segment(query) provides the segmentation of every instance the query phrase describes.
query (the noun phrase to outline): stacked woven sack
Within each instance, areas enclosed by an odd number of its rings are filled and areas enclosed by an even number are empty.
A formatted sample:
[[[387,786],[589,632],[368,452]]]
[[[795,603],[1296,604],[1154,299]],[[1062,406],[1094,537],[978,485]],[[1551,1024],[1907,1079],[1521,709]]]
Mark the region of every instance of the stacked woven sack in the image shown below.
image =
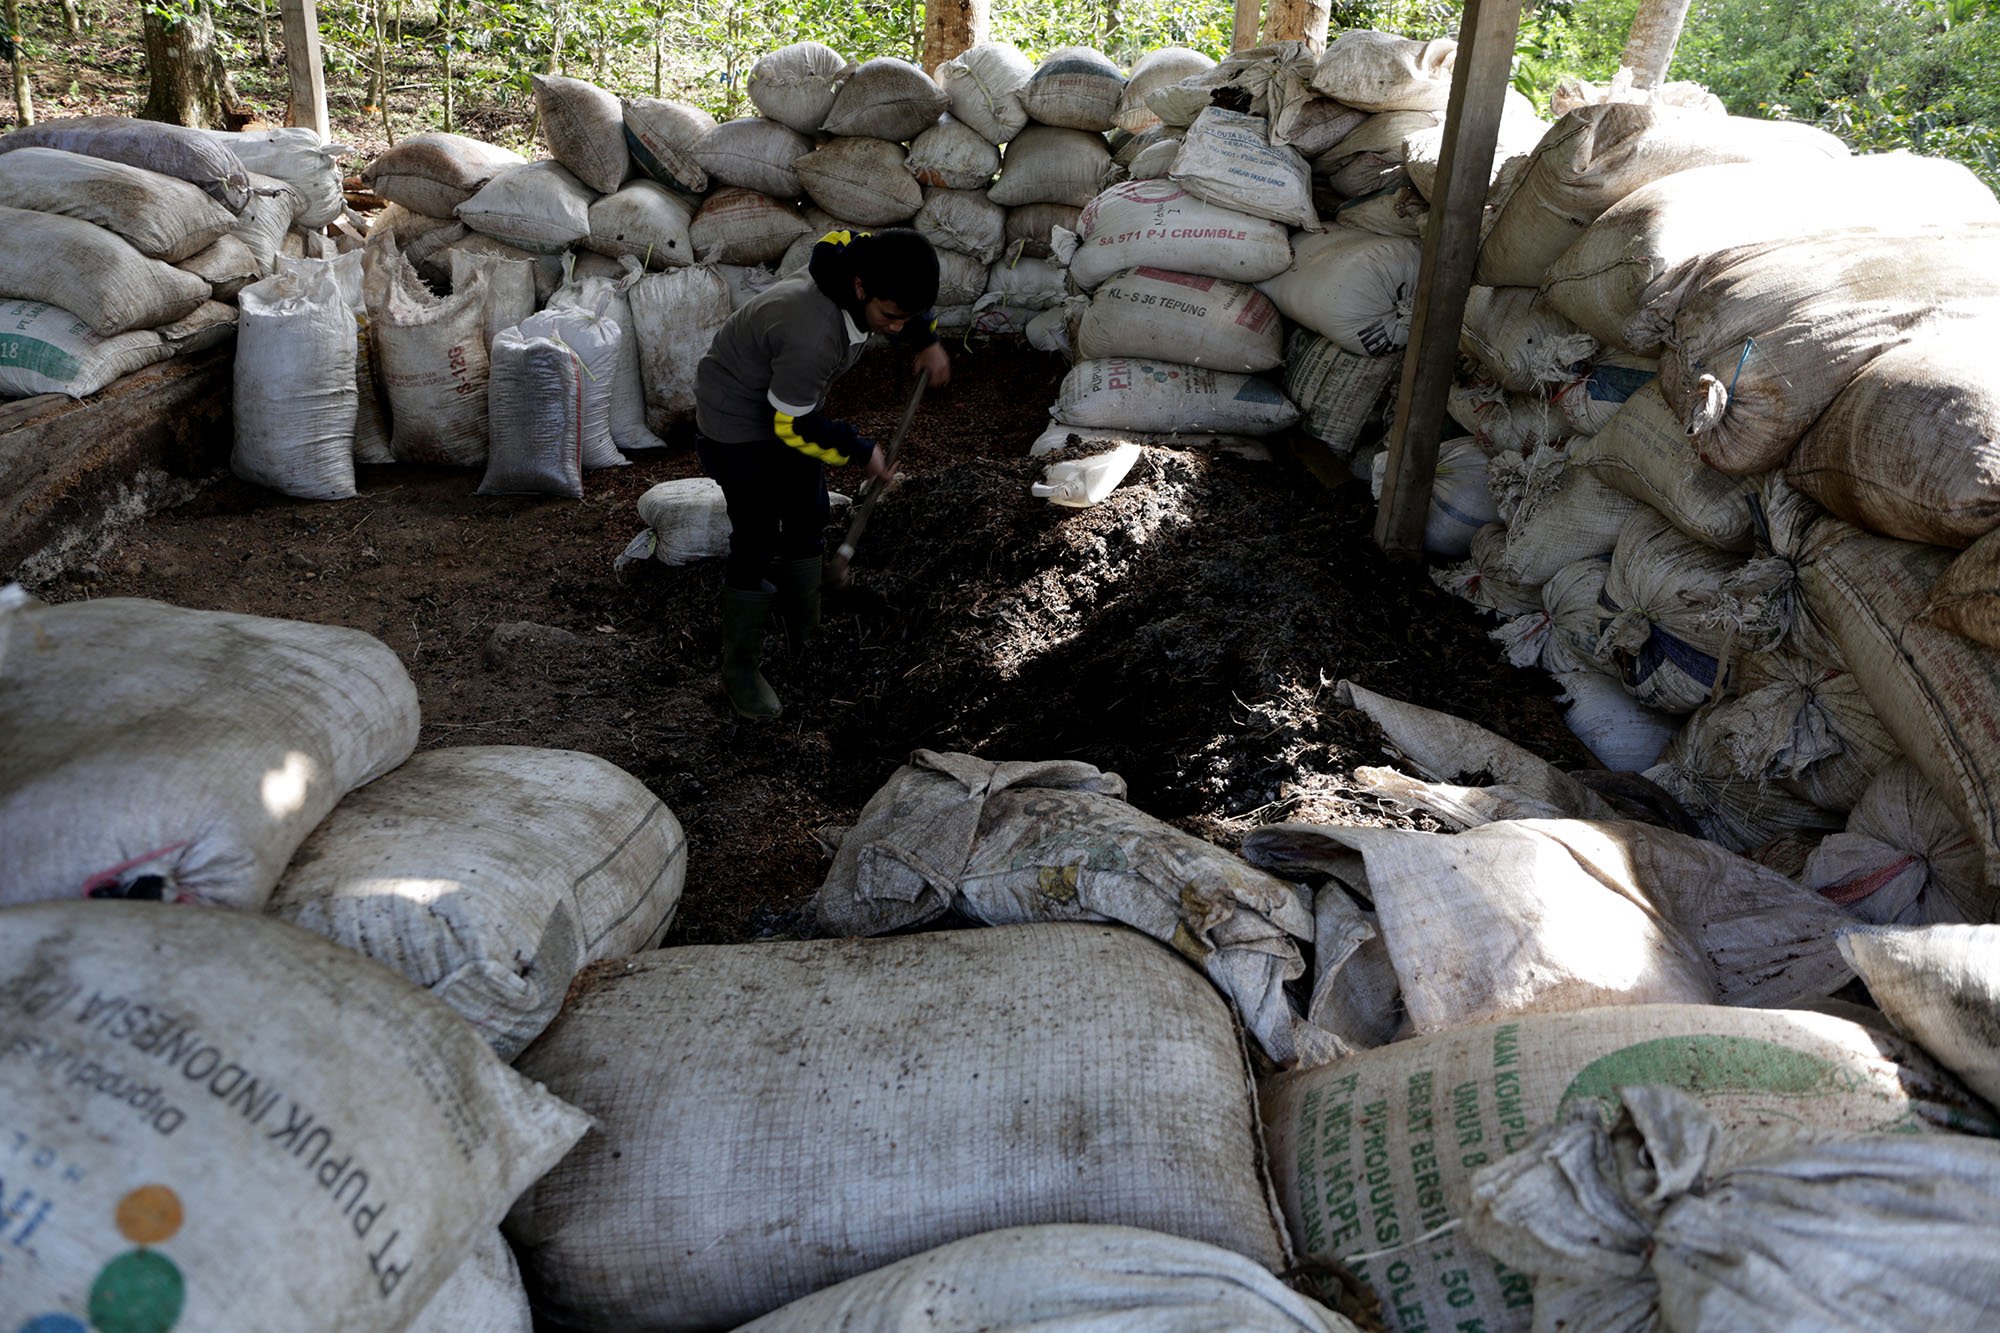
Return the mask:
[[[0,136],[0,324],[0,399],[55,392],[81,398],[144,366],[225,341],[235,329],[237,296],[244,287],[275,272],[283,256],[330,255],[334,246],[324,230],[345,212],[336,153],[310,130],[288,129],[239,133],[206,132],[121,117],[93,116],[45,122]]]
[[[1973,350],[2000,304],[1992,267],[2000,204],[1964,167],[1903,153],[1851,157],[1838,142],[1805,127],[1728,118],[1709,106],[1590,102],[1568,111],[1505,179],[1487,228],[1461,345],[1466,369],[1451,410],[1472,435],[1442,451],[1483,461],[1495,521],[1469,534],[1470,561],[1438,573],[1438,581],[1508,621],[1495,635],[1512,661],[1557,673],[1571,699],[1570,724],[1609,768],[1641,773],[1676,801],[1705,837],[1766,860],[1875,921],[1991,921],[2000,825],[1990,779],[2000,680],[1984,610],[1993,584],[1972,547],[1991,527],[1992,377]],[[1434,494],[1430,549],[1458,555],[1443,516],[1466,508],[1441,464]]]

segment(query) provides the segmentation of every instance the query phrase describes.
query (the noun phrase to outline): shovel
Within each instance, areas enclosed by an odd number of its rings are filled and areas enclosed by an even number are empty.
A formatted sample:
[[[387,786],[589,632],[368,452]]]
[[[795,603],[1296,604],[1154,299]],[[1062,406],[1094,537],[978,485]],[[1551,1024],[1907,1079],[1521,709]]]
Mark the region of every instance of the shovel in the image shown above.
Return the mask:
[[[828,588],[846,588],[851,582],[850,563],[858,542],[881,495],[887,488],[886,484],[870,480],[856,506],[844,539],[827,565],[823,582]],[[915,416],[928,383],[928,371],[920,371],[913,392],[901,420],[883,452],[885,466],[893,467],[898,450]]]

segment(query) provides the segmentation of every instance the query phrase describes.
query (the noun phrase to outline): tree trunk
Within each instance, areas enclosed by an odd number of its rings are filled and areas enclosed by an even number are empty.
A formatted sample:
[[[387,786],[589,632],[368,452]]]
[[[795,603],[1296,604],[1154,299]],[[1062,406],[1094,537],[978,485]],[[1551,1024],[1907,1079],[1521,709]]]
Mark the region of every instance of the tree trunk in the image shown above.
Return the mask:
[[[455,37],[453,22],[452,0],[440,0],[439,9],[442,32],[442,62],[444,103],[443,107],[444,131],[448,133],[455,132],[455,98],[454,75],[452,62]]]
[[[28,126],[34,124],[32,93],[25,65],[25,56],[21,44],[21,31],[16,0],[0,0],[4,5],[5,34],[13,73],[13,85],[19,126]]]
[[[1272,0],[1266,17],[1263,38],[1264,43],[1287,41],[1304,41],[1316,52],[1324,50],[1330,22],[1330,0]]]
[[[955,58],[974,45],[988,40],[990,29],[990,0],[925,0],[923,67],[928,71],[935,71],[940,64]]]
[[[1631,71],[1632,87],[1645,91],[1658,87],[1664,80],[1690,4],[1690,0],[1641,0],[1621,58],[1621,68]]]
[[[66,33],[72,39],[80,37],[82,29],[82,18],[75,0],[61,0]]]
[[[1257,46],[1259,21],[1262,10],[1260,0],[1235,0],[1232,29],[1231,51],[1240,51]]]
[[[267,0],[256,0],[256,32],[260,63],[268,68],[274,67],[276,62],[269,39],[268,28],[269,21]]]
[[[203,129],[229,129],[245,120],[237,95],[222,61],[208,0],[200,0],[183,13],[169,14],[147,6],[141,12],[150,88],[141,118]]]

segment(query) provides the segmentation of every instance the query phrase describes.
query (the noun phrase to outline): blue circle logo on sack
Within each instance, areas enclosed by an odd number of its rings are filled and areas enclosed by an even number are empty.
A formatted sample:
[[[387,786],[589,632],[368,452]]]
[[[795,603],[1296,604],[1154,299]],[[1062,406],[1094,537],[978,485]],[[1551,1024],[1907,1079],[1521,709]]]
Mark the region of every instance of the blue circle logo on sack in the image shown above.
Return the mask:
[[[161,1245],[178,1233],[183,1221],[182,1203],[170,1187],[148,1184],[128,1192],[118,1203],[114,1220],[122,1237],[139,1247],[118,1255],[106,1263],[90,1287],[87,1323],[68,1313],[52,1313],[35,1316],[19,1327],[19,1333],[154,1333],[168,1333],[177,1323],[185,1302],[185,1280],[176,1264],[149,1246]]]

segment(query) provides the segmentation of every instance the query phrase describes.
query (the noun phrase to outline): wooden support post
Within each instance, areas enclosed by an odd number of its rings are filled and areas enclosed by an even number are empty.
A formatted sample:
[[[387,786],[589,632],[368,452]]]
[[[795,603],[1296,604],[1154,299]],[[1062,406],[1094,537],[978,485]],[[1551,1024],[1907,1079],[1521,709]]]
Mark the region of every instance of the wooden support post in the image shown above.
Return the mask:
[[[1261,0],[1235,0],[1231,47],[1231,51],[1240,51],[1256,46],[1259,39],[1259,22],[1262,10]]]
[[[324,143],[331,138],[320,34],[317,21],[316,0],[281,0],[281,15],[289,93],[287,124],[314,130]]]
[[[1634,19],[1621,59],[1621,67],[1631,72],[1632,88],[1639,90],[1655,89],[1663,83],[1691,0],[1642,0]]]
[[[1460,329],[1480,243],[1480,225],[1520,18],[1520,0],[1467,0],[1461,25],[1442,150],[1426,229],[1408,352],[1405,357],[1375,531],[1376,542],[1388,553],[1400,557],[1420,557],[1447,397],[1456,367]]]

